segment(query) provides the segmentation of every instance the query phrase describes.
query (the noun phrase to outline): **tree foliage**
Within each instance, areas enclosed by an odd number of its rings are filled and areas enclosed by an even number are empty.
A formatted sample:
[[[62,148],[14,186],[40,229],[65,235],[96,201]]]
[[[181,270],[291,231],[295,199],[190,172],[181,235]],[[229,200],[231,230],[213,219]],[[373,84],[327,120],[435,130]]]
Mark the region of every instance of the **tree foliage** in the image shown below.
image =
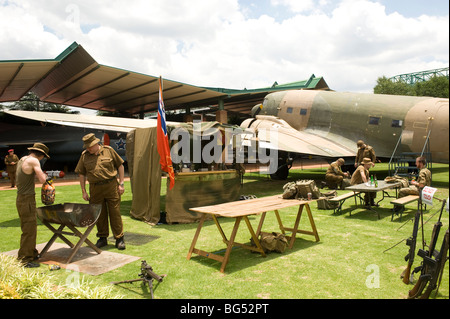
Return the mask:
[[[384,76],[377,79],[377,84],[373,90],[375,94],[407,95],[412,96],[425,96],[441,98],[449,98],[449,79],[445,76],[434,76],[427,81],[422,82],[418,82],[412,85],[406,83],[402,81],[394,82]]]
[[[80,112],[71,110],[68,106],[64,105],[44,102],[40,101],[38,97],[33,92],[29,92],[23,96],[20,100],[15,102],[11,106],[7,107],[11,110],[39,111],[44,112],[49,112],[66,113],[77,114]]]

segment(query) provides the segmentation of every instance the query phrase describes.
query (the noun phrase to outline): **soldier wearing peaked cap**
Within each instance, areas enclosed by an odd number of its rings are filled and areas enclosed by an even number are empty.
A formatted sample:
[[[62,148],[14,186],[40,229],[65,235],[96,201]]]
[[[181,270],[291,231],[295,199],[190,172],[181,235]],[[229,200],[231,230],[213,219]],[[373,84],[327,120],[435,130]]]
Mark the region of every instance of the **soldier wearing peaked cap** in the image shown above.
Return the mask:
[[[79,174],[79,178],[83,199],[87,201],[91,204],[102,204],[102,209],[97,224],[97,237],[99,237],[96,246],[100,248],[107,245],[107,238],[109,234],[109,230],[108,219],[110,224],[113,235],[116,240],[115,246],[120,250],[126,249],[125,247],[122,218],[120,214],[120,197],[124,192],[124,174],[123,159],[118,155],[116,151],[109,146],[99,144],[100,140],[92,133],[86,135],[82,138],[85,150],[82,153],[76,168],[75,172]],[[89,195],[86,190],[86,179],[89,183]],[[117,179],[118,174],[119,182]]]
[[[19,159],[15,153],[14,154],[14,149],[10,149],[9,151],[8,149],[8,155],[6,156],[5,157],[4,161],[6,166],[6,170],[11,183],[11,188],[14,188],[15,186],[16,173],[17,165]]]
[[[36,142],[33,146],[28,148],[29,155],[22,157],[17,164],[16,176],[17,186],[17,190],[16,207],[19,215],[21,228],[22,232],[20,242],[20,247],[18,253],[18,258],[25,267],[39,267],[39,263],[34,262],[38,257],[38,252],[36,248],[37,224],[36,217],[35,184],[35,177],[37,177],[40,183],[44,183],[48,177],[42,170],[40,161],[46,158],[50,158],[48,147],[44,144]]]

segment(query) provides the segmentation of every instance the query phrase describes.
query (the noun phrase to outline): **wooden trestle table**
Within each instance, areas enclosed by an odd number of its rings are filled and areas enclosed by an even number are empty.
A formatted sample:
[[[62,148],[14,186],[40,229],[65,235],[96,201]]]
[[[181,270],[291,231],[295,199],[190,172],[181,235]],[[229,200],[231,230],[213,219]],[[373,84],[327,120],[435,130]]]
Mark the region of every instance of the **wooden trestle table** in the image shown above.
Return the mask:
[[[193,211],[203,213],[199,223],[188,253],[187,258],[189,260],[193,253],[205,257],[221,262],[221,266],[220,271],[223,273],[230,258],[231,251],[233,246],[238,246],[250,250],[258,252],[264,257],[266,256],[264,251],[260,243],[259,238],[267,212],[273,211],[277,219],[280,229],[283,234],[287,231],[292,232],[290,236],[286,236],[289,241],[289,248],[292,249],[296,238],[297,233],[315,236],[316,243],[320,240],[309,205],[313,200],[283,199],[280,194],[266,197],[237,201],[214,205],[190,208]],[[198,239],[205,220],[208,214],[211,215],[224,242],[227,246],[224,256],[205,251],[195,248]],[[292,228],[283,226],[279,210],[294,206],[299,206],[295,222]],[[242,220],[244,220],[251,235],[252,240],[255,246],[235,242],[236,235]],[[221,226],[217,217],[234,218],[235,222],[229,240]],[[304,207],[308,216],[312,231],[298,229],[300,221]],[[261,214],[257,230],[255,232],[247,216]]]

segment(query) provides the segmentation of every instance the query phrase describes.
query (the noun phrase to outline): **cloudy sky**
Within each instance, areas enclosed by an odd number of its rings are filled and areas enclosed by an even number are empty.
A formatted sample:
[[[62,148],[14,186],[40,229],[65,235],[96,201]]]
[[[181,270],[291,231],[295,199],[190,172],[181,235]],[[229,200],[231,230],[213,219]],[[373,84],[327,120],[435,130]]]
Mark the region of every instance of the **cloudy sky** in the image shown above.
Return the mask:
[[[308,79],[310,75],[323,76],[330,87],[336,91],[372,92],[378,77],[449,67],[449,6],[446,0],[178,0],[5,0],[0,0],[0,60],[35,59],[53,59],[74,41],[78,42],[101,64],[125,69],[195,85],[241,89],[271,86],[273,82],[285,83]]]

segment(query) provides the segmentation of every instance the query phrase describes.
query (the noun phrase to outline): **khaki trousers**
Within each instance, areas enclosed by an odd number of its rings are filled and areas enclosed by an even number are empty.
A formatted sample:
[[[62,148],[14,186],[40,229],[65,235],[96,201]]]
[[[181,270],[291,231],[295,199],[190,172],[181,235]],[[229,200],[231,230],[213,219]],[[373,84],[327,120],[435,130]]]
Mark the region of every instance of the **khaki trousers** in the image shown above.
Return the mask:
[[[123,237],[123,224],[120,212],[120,196],[118,192],[118,183],[116,179],[114,179],[105,184],[90,184],[89,188],[90,192],[90,204],[102,204],[102,209],[96,225],[97,227],[97,237],[109,237],[109,230],[108,219],[110,224],[113,235],[115,239]]]
[[[15,166],[9,166],[7,167],[7,171],[10,181],[12,187],[14,187],[16,184],[16,169],[17,165],[13,165]]]
[[[398,197],[400,198],[403,197],[410,195],[420,195],[420,192],[416,185],[412,185],[410,186],[405,188],[401,188],[399,191]]]
[[[36,206],[35,195],[26,195],[18,194],[16,200],[16,207],[19,215],[21,228],[22,232],[20,242],[20,247],[18,253],[18,259],[25,263],[33,261],[38,255],[38,251],[36,249],[37,223]]]

